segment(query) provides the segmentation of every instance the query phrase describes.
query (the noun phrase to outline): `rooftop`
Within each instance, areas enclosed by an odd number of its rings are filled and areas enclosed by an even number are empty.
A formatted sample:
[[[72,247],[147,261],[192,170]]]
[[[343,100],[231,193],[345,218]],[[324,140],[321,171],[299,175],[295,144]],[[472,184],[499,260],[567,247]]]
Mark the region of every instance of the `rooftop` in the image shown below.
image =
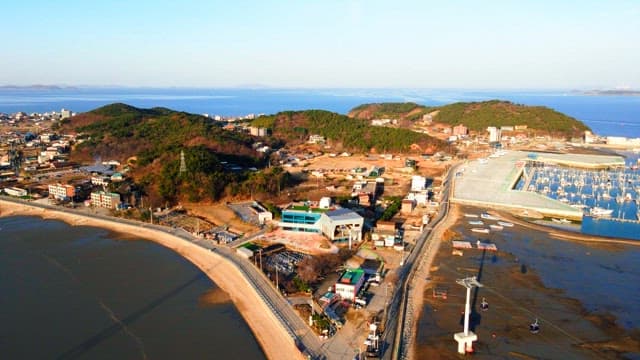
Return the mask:
[[[337,283],[354,285],[358,283],[360,279],[364,276],[364,270],[360,269],[349,269],[344,272],[340,278],[339,279]]]
[[[344,208],[341,208],[329,211],[325,213],[330,219],[334,221],[347,220],[359,220],[363,218],[360,215],[353,211],[349,209]]]

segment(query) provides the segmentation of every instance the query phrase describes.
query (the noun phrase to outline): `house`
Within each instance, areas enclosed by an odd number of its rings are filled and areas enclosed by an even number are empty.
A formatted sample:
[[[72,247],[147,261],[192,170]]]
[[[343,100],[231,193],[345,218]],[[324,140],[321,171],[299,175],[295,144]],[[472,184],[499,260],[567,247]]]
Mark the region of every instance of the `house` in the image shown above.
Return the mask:
[[[401,213],[404,214],[410,214],[413,210],[415,206],[415,201],[410,199],[403,199],[401,203]]]
[[[411,191],[420,191],[425,190],[426,186],[426,178],[422,176],[414,175],[416,176],[412,176],[411,189]]]
[[[256,136],[263,137],[268,135],[269,134],[269,130],[268,128],[260,127],[253,127],[253,126],[249,128],[251,136]]]
[[[457,136],[464,136],[468,135],[468,128],[462,124],[460,124],[453,127],[452,135]]]
[[[273,220],[273,213],[269,211],[263,206],[259,203],[254,201],[251,205],[250,208],[252,212],[256,215],[258,219],[258,223],[262,225]]]
[[[364,192],[360,192],[362,193],[358,193],[358,204],[363,207],[368,207],[372,205],[371,198],[371,194]]]
[[[342,274],[338,280],[335,285],[335,293],[343,299],[355,302],[356,297],[361,288],[364,283],[364,270],[360,269],[349,269]]]
[[[325,137],[317,134],[313,134],[309,136],[309,138],[308,143],[313,144],[320,144],[325,143]]]

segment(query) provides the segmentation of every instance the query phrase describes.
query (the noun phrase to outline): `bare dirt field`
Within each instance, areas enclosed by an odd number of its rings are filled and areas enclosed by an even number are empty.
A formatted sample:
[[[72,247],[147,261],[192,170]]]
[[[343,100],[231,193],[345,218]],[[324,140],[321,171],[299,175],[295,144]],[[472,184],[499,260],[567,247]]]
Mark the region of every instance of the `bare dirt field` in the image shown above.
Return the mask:
[[[230,231],[236,233],[247,234],[252,233],[258,230],[257,226],[243,222],[225,203],[213,204],[182,203],[182,206],[192,215],[200,217],[219,226],[228,226]]]

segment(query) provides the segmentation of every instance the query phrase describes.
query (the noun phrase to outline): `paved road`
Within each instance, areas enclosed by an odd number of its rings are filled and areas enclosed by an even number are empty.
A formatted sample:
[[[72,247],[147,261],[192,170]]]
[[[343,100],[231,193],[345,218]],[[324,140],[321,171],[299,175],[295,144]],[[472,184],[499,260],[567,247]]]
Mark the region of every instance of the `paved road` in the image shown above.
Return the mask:
[[[459,164],[449,170],[443,187],[442,200],[438,213],[416,240],[416,245],[406,260],[405,265],[399,270],[399,285],[391,300],[387,311],[389,315],[385,326],[385,330],[382,336],[383,352],[382,359],[395,359],[399,358],[405,345],[402,340],[404,327],[410,325],[406,322],[414,320],[409,318],[406,313],[407,310],[405,306],[409,288],[408,283],[411,279],[413,272],[429,248],[428,244],[432,241],[433,228],[439,223],[445,219],[448,214],[449,208],[449,204],[448,199],[450,195],[452,179]]]

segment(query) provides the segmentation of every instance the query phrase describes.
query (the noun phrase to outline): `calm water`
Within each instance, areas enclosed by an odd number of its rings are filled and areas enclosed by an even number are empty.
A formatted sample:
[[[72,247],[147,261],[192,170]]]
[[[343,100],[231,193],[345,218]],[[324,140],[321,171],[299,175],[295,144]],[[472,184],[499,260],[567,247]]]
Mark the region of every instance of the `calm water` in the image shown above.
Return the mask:
[[[546,287],[563,290],[567,297],[579,300],[588,311],[597,314],[611,314],[616,317],[618,325],[628,330],[640,328],[640,300],[637,283],[640,278],[640,246],[620,245],[594,246],[584,243],[565,241],[550,238],[547,234],[535,231],[520,231],[516,226],[514,231],[508,228],[488,236],[489,240],[497,245],[499,251],[513,254],[521,264],[537,273]],[[478,237],[465,230],[466,224],[455,229],[465,234],[465,240],[475,242]],[[499,266],[501,257],[497,256]]]
[[[216,286],[194,266],[170,250],[147,241],[118,240],[105,230],[87,227],[71,227],[61,222],[29,217],[0,218],[0,328],[0,357],[6,359],[52,358],[129,359],[180,359],[184,358],[265,359],[262,351],[236,308],[229,302],[220,304],[202,303],[201,295],[216,290]]]
[[[504,230],[504,240],[496,240],[499,250],[514,254],[525,265],[535,270],[540,276],[545,286],[564,290],[569,297],[580,300],[588,311],[598,313],[610,313],[616,316],[618,324],[627,329],[640,329],[640,301],[637,284],[640,278],[640,246],[620,245],[602,247],[548,238],[539,233],[534,234],[522,232],[514,233]]]
[[[0,112],[10,113],[19,111],[32,112],[43,112],[65,108],[78,112],[87,111],[103,105],[115,102],[123,102],[140,107],[150,107],[161,106],[188,112],[227,115],[242,115],[250,113],[274,113],[285,110],[321,109],[344,113],[361,103],[391,101],[398,102],[411,101],[427,105],[439,105],[462,101],[478,101],[494,99],[502,99],[528,105],[546,106],[572,116],[586,123],[598,134],[640,137],[640,96],[585,96],[559,91],[487,91],[404,89],[195,89],[112,88],[78,88],[53,90],[13,89],[0,89]]]

